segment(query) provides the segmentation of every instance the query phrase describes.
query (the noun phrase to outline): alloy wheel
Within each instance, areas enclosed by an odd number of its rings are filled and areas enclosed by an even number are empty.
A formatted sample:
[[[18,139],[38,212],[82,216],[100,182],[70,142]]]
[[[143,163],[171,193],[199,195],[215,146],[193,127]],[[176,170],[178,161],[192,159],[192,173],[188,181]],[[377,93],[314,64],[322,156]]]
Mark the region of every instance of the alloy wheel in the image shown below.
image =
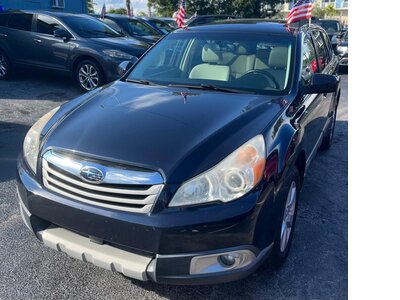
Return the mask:
[[[4,56],[2,55],[0,55],[0,77],[4,77],[7,74],[8,68],[7,62]]]
[[[297,190],[296,183],[293,181],[291,184],[287,198],[281,229],[280,240],[280,251],[283,252],[285,251],[288,245],[292,231],[293,224],[296,206],[297,196]]]
[[[81,85],[85,90],[89,91],[94,89],[98,87],[99,83],[99,75],[97,71],[93,65],[87,64],[85,64],[80,67],[78,77],[79,75],[79,81]]]

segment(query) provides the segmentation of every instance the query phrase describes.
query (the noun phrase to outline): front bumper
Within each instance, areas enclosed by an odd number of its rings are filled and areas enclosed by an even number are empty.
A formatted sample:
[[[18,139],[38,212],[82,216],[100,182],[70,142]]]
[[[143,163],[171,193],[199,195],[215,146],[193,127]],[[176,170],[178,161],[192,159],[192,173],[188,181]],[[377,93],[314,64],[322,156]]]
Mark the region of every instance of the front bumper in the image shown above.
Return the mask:
[[[211,284],[241,279],[254,272],[267,257],[272,247],[273,231],[264,228],[274,228],[271,224],[258,224],[257,217],[263,205],[272,205],[270,192],[261,194],[262,201],[255,205],[256,195],[228,204],[224,210],[215,205],[207,208],[148,214],[123,213],[100,208],[78,202],[47,191],[29,174],[23,160],[19,160],[17,177],[19,202],[23,219],[29,229],[48,246],[78,259],[92,263],[100,267],[119,272],[129,277],[141,280],[151,280],[159,283],[178,284]],[[201,274],[191,274],[191,264],[194,257],[228,253],[228,252],[249,251],[255,255],[251,263],[239,268]],[[255,229],[261,225],[263,229],[260,233]],[[263,218],[263,220],[273,220],[273,218]]]

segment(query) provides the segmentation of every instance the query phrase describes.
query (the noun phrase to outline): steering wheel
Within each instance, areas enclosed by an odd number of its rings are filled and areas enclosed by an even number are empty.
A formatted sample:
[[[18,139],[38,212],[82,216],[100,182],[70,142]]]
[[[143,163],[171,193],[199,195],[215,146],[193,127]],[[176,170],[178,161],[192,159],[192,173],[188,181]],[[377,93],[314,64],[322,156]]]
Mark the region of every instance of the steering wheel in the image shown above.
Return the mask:
[[[246,76],[255,75],[260,75],[265,78],[269,80],[267,81],[272,81],[273,85],[274,83],[274,88],[279,90],[280,89],[280,85],[279,84],[273,75],[269,72],[265,70],[257,70],[253,69],[248,71],[243,75],[242,74],[241,79],[245,78]]]

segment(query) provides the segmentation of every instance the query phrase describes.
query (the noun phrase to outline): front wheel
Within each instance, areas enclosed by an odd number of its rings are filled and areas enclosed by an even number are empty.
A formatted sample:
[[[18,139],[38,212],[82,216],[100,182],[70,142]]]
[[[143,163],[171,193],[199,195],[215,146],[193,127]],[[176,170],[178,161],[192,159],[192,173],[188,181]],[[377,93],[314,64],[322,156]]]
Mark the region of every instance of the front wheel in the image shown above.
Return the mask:
[[[298,199],[300,188],[300,177],[298,169],[294,168],[288,173],[284,191],[284,205],[281,211],[281,216],[278,229],[275,235],[274,245],[269,260],[269,265],[275,268],[280,267],[288,256],[293,238],[294,229],[296,220],[298,203]]]
[[[101,68],[98,63],[92,60],[85,60],[80,62],[77,67],[75,73],[75,78],[80,88],[85,91],[90,91],[95,89],[99,87],[104,84],[104,77],[103,72]]]

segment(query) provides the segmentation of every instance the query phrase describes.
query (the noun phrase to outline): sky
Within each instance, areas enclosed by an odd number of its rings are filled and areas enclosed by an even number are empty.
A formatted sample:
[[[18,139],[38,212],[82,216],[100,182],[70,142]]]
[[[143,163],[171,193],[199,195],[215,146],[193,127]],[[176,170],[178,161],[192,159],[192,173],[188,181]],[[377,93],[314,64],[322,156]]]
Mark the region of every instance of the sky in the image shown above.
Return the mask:
[[[106,8],[107,10],[112,8],[116,8],[125,7],[125,0],[95,0],[95,12],[100,13],[103,5],[105,2]],[[131,6],[135,15],[140,11],[143,11],[147,13],[148,10],[147,5],[147,0],[131,0]]]

